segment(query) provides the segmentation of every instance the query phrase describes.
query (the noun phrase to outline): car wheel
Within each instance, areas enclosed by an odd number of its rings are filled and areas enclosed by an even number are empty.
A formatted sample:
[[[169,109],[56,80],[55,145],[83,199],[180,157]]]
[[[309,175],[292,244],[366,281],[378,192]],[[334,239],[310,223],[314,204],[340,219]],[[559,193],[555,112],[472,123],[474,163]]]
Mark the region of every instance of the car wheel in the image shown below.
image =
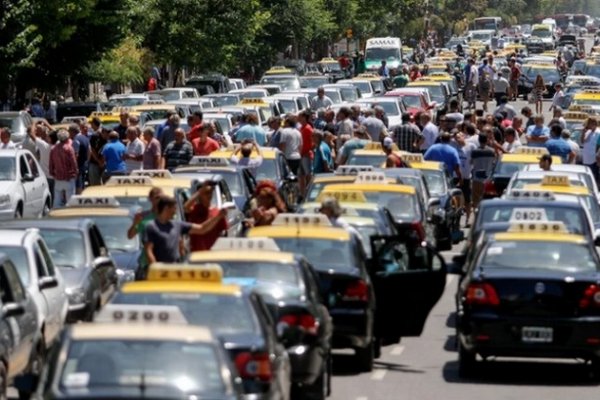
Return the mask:
[[[30,399],[35,390],[45,364],[46,360],[46,348],[42,340],[36,347],[35,353],[32,357],[28,375],[30,376],[31,381],[33,381],[33,387],[28,390],[19,390],[18,392],[20,400],[25,400]]]
[[[476,368],[476,354],[468,352],[457,337],[458,345],[458,371],[459,377],[464,378],[468,378],[472,376]]]
[[[0,400],[7,400],[7,389],[8,385],[7,382],[7,369],[4,363],[0,362]]]
[[[360,372],[371,372],[373,368],[374,354],[374,345],[372,341],[364,348],[355,348],[355,355],[356,363],[357,367]]]
[[[47,198],[44,204],[42,211],[42,217],[47,217],[50,212],[51,206],[50,202],[50,198]]]

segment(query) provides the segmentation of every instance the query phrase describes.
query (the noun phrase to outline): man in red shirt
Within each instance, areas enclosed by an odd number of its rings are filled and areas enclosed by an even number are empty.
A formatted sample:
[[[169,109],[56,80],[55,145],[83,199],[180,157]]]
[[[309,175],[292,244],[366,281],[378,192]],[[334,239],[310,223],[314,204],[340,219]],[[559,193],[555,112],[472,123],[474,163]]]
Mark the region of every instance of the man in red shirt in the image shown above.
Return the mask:
[[[220,214],[219,208],[211,207],[211,202],[214,191],[215,182],[211,181],[205,181],[184,205],[184,210],[186,214],[186,220],[192,223],[201,224]],[[228,228],[227,222],[226,218],[222,218],[214,227],[204,234],[200,235],[190,235],[190,252],[211,250],[210,249],[216,241]]]
[[[192,127],[188,134],[188,140],[191,142],[195,139],[200,137],[203,127],[203,113],[200,111],[196,111],[192,114],[191,123],[192,121],[191,127]]]
[[[192,144],[194,151],[194,155],[203,156],[208,156],[214,151],[218,150],[220,147],[219,143],[215,140],[207,136],[211,128],[210,125],[204,125],[200,133],[200,137],[192,140]]]
[[[312,155],[313,157],[312,149],[313,145],[312,138],[314,128],[310,125],[310,121],[312,114],[310,110],[303,110],[298,115],[298,121],[301,126],[300,131],[302,136],[301,159],[300,166],[298,170],[299,186],[300,192],[302,196],[305,196],[305,190],[311,178],[312,164]]]
[[[65,130],[60,130],[57,135],[58,141],[50,150],[49,163],[49,172],[55,181],[54,186],[53,203],[55,208],[61,207],[64,203],[66,204],[75,193],[75,180],[79,173],[77,161],[73,147],[69,138],[69,133]]]

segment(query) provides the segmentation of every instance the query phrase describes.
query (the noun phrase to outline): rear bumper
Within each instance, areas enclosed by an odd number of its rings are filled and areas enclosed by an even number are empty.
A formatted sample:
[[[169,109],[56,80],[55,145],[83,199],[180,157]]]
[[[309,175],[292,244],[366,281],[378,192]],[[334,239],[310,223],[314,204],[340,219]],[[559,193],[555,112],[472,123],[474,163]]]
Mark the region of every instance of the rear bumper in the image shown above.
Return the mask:
[[[328,310],[332,318],[334,327],[332,339],[332,348],[354,348],[359,347],[363,348],[372,342],[373,326],[373,312],[368,309],[349,309],[333,308]]]
[[[468,319],[459,316],[458,328],[459,334],[459,339],[466,350],[485,356],[527,357],[578,358],[585,358],[600,357],[600,317],[560,318],[506,318],[489,315],[479,315]],[[534,343],[522,341],[522,327],[532,327],[553,328],[552,341],[545,343]]]

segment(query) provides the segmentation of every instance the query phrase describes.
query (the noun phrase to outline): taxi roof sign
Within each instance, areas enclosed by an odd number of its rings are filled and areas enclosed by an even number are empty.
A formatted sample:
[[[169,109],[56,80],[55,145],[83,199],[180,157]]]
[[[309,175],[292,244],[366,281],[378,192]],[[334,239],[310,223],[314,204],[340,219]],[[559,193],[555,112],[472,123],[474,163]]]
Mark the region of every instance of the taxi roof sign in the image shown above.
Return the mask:
[[[385,173],[380,171],[372,171],[370,172],[359,172],[354,182],[354,183],[367,184],[373,183],[380,184],[388,184]]]
[[[220,237],[211,248],[211,250],[215,250],[224,251],[228,250],[235,251],[239,250],[248,251],[280,251],[274,239],[263,237],[242,238],[232,237]]]
[[[104,184],[107,186],[153,186],[153,182],[151,178],[147,176],[113,176]]]
[[[323,214],[297,214],[284,213],[277,215],[272,224],[274,226],[290,226],[297,227],[295,226],[314,227],[331,227],[331,223],[327,217]]]
[[[190,160],[189,165],[198,166],[206,166],[223,167],[231,165],[227,158],[223,157],[199,156],[195,156]]]
[[[374,167],[370,165],[339,165],[335,171],[335,175],[346,176],[354,176],[358,175],[358,173],[362,172],[366,172],[373,171]]]
[[[94,322],[107,323],[144,324],[182,324],[186,325],[188,322],[179,308],[175,306],[149,305],[125,304],[108,304],[102,310],[94,319]]]
[[[130,176],[144,176],[152,178],[172,179],[173,177],[170,171],[168,170],[135,170],[131,171]]]
[[[402,154],[401,157],[402,161],[409,163],[423,163],[424,159],[423,154],[417,153],[405,153],[407,154]]]
[[[113,196],[93,196],[86,196],[76,195],[71,197],[67,203],[67,207],[119,207],[120,205],[117,199]]]
[[[150,281],[178,281],[189,282],[214,283],[221,283],[223,274],[221,267],[217,264],[177,264],[155,263],[149,266],[147,280]]]
[[[366,143],[363,149],[364,150],[383,150],[382,144],[380,142],[376,142],[373,141]]]
[[[325,188],[319,195],[316,200],[318,202],[322,202],[328,197],[335,198],[338,202],[342,203],[346,203],[350,202],[355,203],[368,203],[364,193],[361,191],[329,191]]]
[[[541,185],[544,186],[571,186],[570,184],[569,177],[565,175],[545,175],[542,180]]]
[[[241,100],[239,104],[244,105],[263,105],[268,104],[261,98],[245,98]]]
[[[517,154],[540,155],[538,156],[549,154],[548,150],[544,147],[536,147],[522,146],[515,149],[515,154]]]
[[[526,222],[521,222],[511,223],[508,232],[518,232],[527,233],[525,232],[546,233],[552,234],[559,233],[569,233],[565,225],[562,221],[528,221]]]
[[[536,190],[516,189],[512,189],[508,194],[508,198],[518,199],[533,200],[555,200],[554,194],[550,191],[544,190]]]
[[[548,219],[545,208],[533,208],[517,207],[512,210],[509,222],[542,222],[542,221],[547,223]]]

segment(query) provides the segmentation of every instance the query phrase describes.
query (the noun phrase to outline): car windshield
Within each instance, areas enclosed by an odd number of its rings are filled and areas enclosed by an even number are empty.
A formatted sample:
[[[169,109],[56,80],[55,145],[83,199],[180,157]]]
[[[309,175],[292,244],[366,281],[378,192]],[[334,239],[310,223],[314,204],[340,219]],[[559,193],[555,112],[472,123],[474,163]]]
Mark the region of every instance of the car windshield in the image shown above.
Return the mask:
[[[491,33],[487,33],[483,32],[484,33],[473,33],[471,36],[472,40],[484,41],[488,41],[491,40],[492,36]]]
[[[109,106],[110,108],[115,107],[131,107],[141,105],[145,103],[147,99],[143,98],[117,98],[119,99],[114,99],[109,101]]]
[[[386,115],[389,116],[398,116],[400,115],[400,111],[397,103],[395,102],[388,101],[384,102],[374,102],[370,104],[371,107],[378,106],[382,107],[384,110]]]
[[[208,344],[162,340],[119,340],[75,340],[71,342],[61,375],[60,383],[61,389],[67,393],[71,390],[79,392],[83,390],[131,387],[138,388],[152,397],[153,390],[159,390],[162,394],[166,390],[170,398],[186,393],[185,398],[221,398],[226,389],[222,374],[220,361],[214,347]],[[170,388],[173,393],[169,393]]]
[[[78,268],[86,266],[86,246],[82,232],[78,230],[63,230],[47,228],[42,228],[40,231],[41,235],[45,241],[55,264],[61,267]]]
[[[522,269],[540,269],[569,272],[595,271],[597,266],[589,248],[585,245],[572,243],[540,241],[526,241],[499,241],[490,244],[488,248],[484,251],[479,265],[483,265],[485,269],[499,268]]]
[[[16,268],[20,278],[23,285],[27,287],[30,282],[30,276],[29,265],[27,255],[24,247],[16,246],[10,246],[0,245],[0,253],[4,254],[12,261]]]
[[[0,157],[0,181],[14,181],[16,178],[16,158],[12,157]]]
[[[525,185],[532,184],[537,184],[541,183],[543,178],[541,176],[537,178],[532,177],[528,178],[519,178],[514,180],[508,190],[513,189],[523,189]],[[575,177],[569,177],[569,181],[570,185],[577,186],[586,186],[586,182],[579,178]]]
[[[329,98],[333,103],[334,104],[340,104],[342,101],[340,92],[335,90],[331,90],[325,89],[325,96]]]
[[[587,234],[585,215],[582,208],[579,210],[574,208],[558,207],[547,204],[538,203],[530,206],[524,205],[510,205],[484,206],[477,221],[476,230],[481,229],[484,224],[509,222],[514,209],[527,209],[536,210],[543,209],[549,221],[560,221],[565,224],[569,232],[580,234]]]
[[[276,84],[281,86],[283,90],[296,90],[300,88],[299,80],[295,77],[284,77],[274,75],[276,76],[266,76],[261,79],[260,84]]]
[[[253,98],[262,98],[266,96],[264,92],[262,91],[243,91],[245,92],[236,93],[239,95],[240,99]]]
[[[523,170],[528,164],[524,163],[520,163],[504,162],[501,161],[496,164],[493,175],[502,176],[507,176],[511,177],[515,173]]]
[[[422,170],[424,176],[431,196],[435,197],[439,197],[445,194],[447,190],[446,183],[446,177],[444,171],[434,170]]]
[[[419,96],[415,96],[405,95],[406,96],[402,96],[402,100],[406,108],[421,108],[422,106],[421,100]]]
[[[326,271],[333,270],[335,271],[354,270],[358,264],[353,249],[351,248],[350,241],[344,240],[318,239],[308,238],[274,238],[281,251],[297,253],[304,255],[315,268],[320,271]]]
[[[219,96],[204,96],[213,100],[214,105],[215,107],[232,106],[236,106],[239,102],[239,97],[236,95],[223,95]]]
[[[250,306],[242,296],[214,294],[210,293],[171,293],[165,292],[133,293],[119,292],[111,303],[121,304],[175,306],[179,308],[185,318],[190,324],[206,326],[217,334],[230,334],[256,332],[257,328],[254,315]]]
[[[548,38],[552,36],[552,32],[551,34],[550,30],[544,29],[539,29],[537,30],[533,30],[531,34],[532,37],[544,38]]]
[[[352,154],[349,158],[347,162],[348,165],[367,165],[372,166],[375,168],[380,168],[384,164],[386,160],[386,154],[375,155]]]
[[[300,82],[300,87],[303,88],[318,88],[323,85],[329,83],[329,78],[324,76],[325,77],[317,77],[319,78],[312,77],[308,78],[310,77],[299,78]]]
[[[299,111],[297,105],[295,101],[291,99],[278,99],[279,104],[281,108],[282,113],[296,113]]]
[[[140,246],[138,234],[131,239],[128,239],[126,230],[122,228],[125,227],[131,226],[132,218],[128,216],[104,216],[100,217],[95,217],[94,220],[100,231],[108,249],[112,252],[129,252],[138,250]]]
[[[441,85],[433,86],[435,85],[421,86],[412,86],[412,85],[409,87],[414,88],[422,88],[427,90],[430,94],[431,99],[437,102],[438,103],[444,103],[445,101],[445,95]]]
[[[367,258],[370,258],[372,253],[370,237],[379,233],[376,226],[372,225],[365,225],[349,223],[359,233],[361,242],[365,251]]]
[[[530,80],[535,81],[538,74],[542,76],[544,81],[546,84],[560,82],[560,76],[557,70],[553,68],[551,69],[537,69],[531,68],[527,74]]]
[[[150,201],[147,196],[140,197],[130,196],[115,196],[121,207],[132,209],[133,208],[140,208],[144,210],[150,209],[151,205]]]
[[[396,221],[412,221],[420,218],[420,214],[415,195],[392,192],[364,192],[368,202],[375,203],[380,207],[384,207],[388,209]]]
[[[365,59],[368,60],[382,61],[383,60],[396,60],[400,59],[400,49],[396,48],[367,48],[365,52]]]
[[[351,83],[355,86],[355,87],[359,89],[361,93],[365,94],[369,94],[373,92],[373,91],[372,87],[370,83],[365,81],[355,81]]]
[[[230,192],[232,196],[242,196],[245,194],[243,190],[242,182],[240,174],[236,172],[224,171],[217,172],[221,175],[226,182]]]
[[[596,76],[596,77],[600,76],[600,65],[587,65],[585,68],[585,74],[587,75]]]
[[[144,110],[140,112],[142,112],[149,115],[150,116],[152,120],[163,119],[166,117],[166,113],[170,110],[166,109],[155,109],[151,110]]]
[[[326,63],[320,63],[319,65],[323,71],[324,73],[332,71],[335,72],[341,71],[341,67],[339,63],[335,62],[330,62]]]
[[[344,87],[340,87],[341,97],[342,95],[342,100],[348,102],[353,102],[357,100],[358,96],[355,88]]]
[[[224,133],[228,133],[231,129],[231,123],[228,117],[210,117],[206,119],[212,121],[213,121],[221,127],[221,129]]]
[[[285,263],[263,262],[236,262],[218,261],[219,264],[223,270],[223,278],[247,278],[259,282],[290,286],[300,286],[300,280],[295,265]]]
[[[180,95],[182,94],[177,91],[160,91],[152,93],[161,96],[161,98],[167,102],[172,101],[180,100],[182,96]]]
[[[256,181],[265,180],[273,180],[278,181],[279,177],[277,172],[276,159],[264,159],[261,165],[257,167],[256,172]]]

